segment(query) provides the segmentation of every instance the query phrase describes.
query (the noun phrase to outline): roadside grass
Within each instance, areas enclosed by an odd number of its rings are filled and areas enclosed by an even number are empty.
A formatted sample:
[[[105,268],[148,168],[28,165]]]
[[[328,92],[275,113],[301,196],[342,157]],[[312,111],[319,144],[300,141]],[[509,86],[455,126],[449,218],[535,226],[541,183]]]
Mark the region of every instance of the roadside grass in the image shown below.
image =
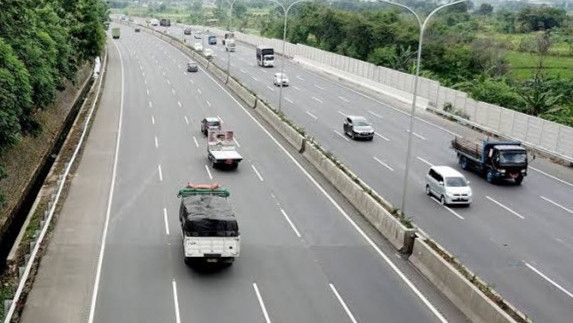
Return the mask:
[[[530,78],[534,75],[538,60],[537,55],[514,51],[508,51],[506,55],[511,67],[510,72],[512,76],[519,80],[522,80]],[[563,78],[573,78],[573,57],[546,56],[545,61],[546,71],[549,76],[559,76]]]

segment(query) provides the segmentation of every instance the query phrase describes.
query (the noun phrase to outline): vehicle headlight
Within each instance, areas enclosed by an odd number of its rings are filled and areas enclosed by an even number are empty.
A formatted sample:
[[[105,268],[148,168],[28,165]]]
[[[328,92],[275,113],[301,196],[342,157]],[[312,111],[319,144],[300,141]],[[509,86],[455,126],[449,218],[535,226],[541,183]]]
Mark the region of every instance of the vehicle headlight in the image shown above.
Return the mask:
[[[522,169],[521,172],[522,173],[526,173],[526,169]]]
[[[500,173],[504,174],[506,171],[505,169],[502,169],[501,168]]]

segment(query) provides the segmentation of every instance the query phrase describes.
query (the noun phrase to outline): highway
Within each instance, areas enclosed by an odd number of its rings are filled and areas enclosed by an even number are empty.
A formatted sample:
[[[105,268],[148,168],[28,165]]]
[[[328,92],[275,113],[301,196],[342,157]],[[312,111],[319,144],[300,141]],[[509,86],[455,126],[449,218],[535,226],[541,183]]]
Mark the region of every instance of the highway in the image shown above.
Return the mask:
[[[521,186],[507,185],[492,185],[472,172],[463,172],[470,181],[474,194],[472,207],[445,207],[424,194],[424,177],[431,165],[448,165],[460,170],[454,153],[448,146],[454,134],[477,139],[479,134],[421,111],[415,126],[412,164],[406,211],[422,229],[444,246],[477,274],[495,287],[497,291],[535,320],[541,322],[569,322],[573,316],[573,239],[570,233],[573,228],[573,170],[552,164],[540,158],[531,161],[528,175]],[[368,94],[363,93],[308,70],[287,60],[285,70],[292,84],[283,90],[283,112],[332,152],[378,192],[396,206],[400,206],[405,162],[409,116],[407,112],[384,104]],[[237,51],[231,54],[231,74],[267,101],[277,106],[279,88],[273,86],[272,75],[280,70],[281,56],[276,56],[275,68],[263,68],[256,65],[254,48],[238,43]],[[373,142],[353,142],[342,134],[342,124],[345,115],[364,115],[372,122],[377,134]],[[219,66],[226,67],[227,54],[219,41],[218,46],[207,46],[215,50],[215,61]],[[180,25],[167,28],[169,34],[185,39],[189,43],[199,41],[190,36],[184,36]]]
[[[133,28],[121,26],[121,39],[114,41],[120,55],[113,54],[109,69],[123,70],[120,134],[111,202],[104,230],[103,258],[96,274],[94,293],[96,297],[90,308],[90,322],[161,322],[381,322],[452,322],[465,321],[461,314],[406,262],[402,259],[330,189],[318,182],[275,134],[269,132],[218,83],[202,70],[193,74],[185,71],[186,57],[176,49],[144,32],[134,33]],[[191,269],[184,264],[178,216],[179,201],[176,192],[189,182],[218,182],[231,191],[231,200],[238,216],[242,242],[241,257],[228,269],[207,273]],[[225,172],[207,167],[206,141],[199,129],[199,121],[206,116],[219,116],[223,121],[223,128],[235,130],[239,152],[245,157],[237,171]]]

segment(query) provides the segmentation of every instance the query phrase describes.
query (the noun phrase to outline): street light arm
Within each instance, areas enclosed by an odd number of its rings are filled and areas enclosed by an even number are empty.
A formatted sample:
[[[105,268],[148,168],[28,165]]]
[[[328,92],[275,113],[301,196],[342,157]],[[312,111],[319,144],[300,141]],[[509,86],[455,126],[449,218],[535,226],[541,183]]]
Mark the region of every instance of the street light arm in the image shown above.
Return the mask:
[[[424,29],[427,23],[432,16],[439,11],[444,8],[458,4],[464,2],[468,1],[466,0],[459,0],[441,6],[431,11],[425,19],[422,25],[422,30]]]
[[[400,7],[407,10],[408,11],[414,15],[417,20],[420,27],[422,26],[422,21],[418,14],[412,9],[407,6],[396,2],[384,0],[380,0],[377,2],[381,2],[386,3]],[[466,0],[461,0],[464,1]]]

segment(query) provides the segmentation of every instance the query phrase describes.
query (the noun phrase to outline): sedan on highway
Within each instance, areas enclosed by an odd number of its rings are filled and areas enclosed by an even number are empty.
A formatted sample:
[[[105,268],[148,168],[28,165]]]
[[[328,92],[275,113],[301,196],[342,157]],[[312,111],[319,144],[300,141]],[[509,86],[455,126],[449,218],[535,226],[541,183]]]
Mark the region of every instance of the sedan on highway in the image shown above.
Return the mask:
[[[205,117],[201,122],[201,132],[206,136],[207,136],[209,130],[221,130],[221,122],[219,118],[215,117]]]
[[[273,78],[273,82],[275,86],[288,86],[289,84],[289,80],[286,74],[282,73],[275,73]]]
[[[343,126],[343,130],[345,134],[349,136],[353,139],[360,139],[373,140],[374,132],[373,128],[366,118],[361,116],[347,116],[344,122]]]
[[[193,44],[192,47],[194,50],[198,51],[202,51],[203,49],[203,47],[201,43],[197,42]]]
[[[192,62],[192,61],[187,63],[187,67],[186,68],[187,72],[198,72],[198,66],[196,62]]]
[[[188,27],[184,29],[184,35],[191,35],[192,31],[190,27]]]
[[[134,31],[136,32],[140,32],[140,28],[139,27],[135,27]]]

